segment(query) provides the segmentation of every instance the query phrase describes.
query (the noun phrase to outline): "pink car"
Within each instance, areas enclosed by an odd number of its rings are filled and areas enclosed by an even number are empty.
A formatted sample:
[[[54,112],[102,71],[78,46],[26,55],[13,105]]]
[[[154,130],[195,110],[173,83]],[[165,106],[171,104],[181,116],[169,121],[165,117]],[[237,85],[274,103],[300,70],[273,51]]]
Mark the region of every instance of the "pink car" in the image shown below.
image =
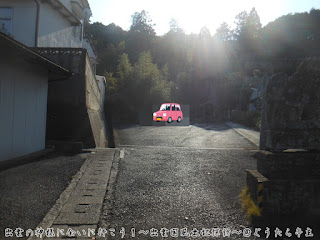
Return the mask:
[[[166,121],[169,123],[173,122],[171,121],[176,121],[180,123],[183,119],[183,114],[181,110],[180,104],[174,103],[164,103],[160,106],[160,110],[156,112],[153,113],[153,121],[158,121],[156,122],[162,121]]]

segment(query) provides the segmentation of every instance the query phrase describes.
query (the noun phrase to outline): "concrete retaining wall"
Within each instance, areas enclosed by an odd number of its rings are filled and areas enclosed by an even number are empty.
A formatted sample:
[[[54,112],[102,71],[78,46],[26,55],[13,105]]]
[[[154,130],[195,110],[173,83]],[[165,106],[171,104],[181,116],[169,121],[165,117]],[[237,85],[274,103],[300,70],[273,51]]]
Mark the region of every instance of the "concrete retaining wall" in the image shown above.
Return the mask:
[[[108,145],[106,130],[106,124],[104,116],[104,110],[101,103],[101,94],[93,73],[86,49],[45,48],[36,48],[35,50],[60,65],[73,72],[73,76],[68,79],[61,79],[61,81],[54,81],[49,84],[48,97],[47,137],[47,140],[54,140],[67,141],[82,142],[85,148],[100,147],[107,147]]]
[[[295,216],[306,217],[311,216],[316,217],[320,217],[320,178],[319,174],[320,168],[319,160],[320,156],[318,153],[273,153],[265,151],[260,151],[254,155],[257,159],[258,163],[258,170],[247,170],[247,184],[252,197],[255,202],[258,203],[258,187],[259,183],[263,183],[262,192],[262,216],[282,216],[291,217]]]

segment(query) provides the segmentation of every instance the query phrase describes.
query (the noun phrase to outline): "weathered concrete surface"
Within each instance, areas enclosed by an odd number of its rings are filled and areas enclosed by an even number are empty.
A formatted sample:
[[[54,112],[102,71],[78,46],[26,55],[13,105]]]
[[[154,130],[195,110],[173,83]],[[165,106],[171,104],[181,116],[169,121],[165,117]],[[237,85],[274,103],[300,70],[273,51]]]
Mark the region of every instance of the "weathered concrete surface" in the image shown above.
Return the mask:
[[[260,141],[260,151],[255,154],[258,172],[248,171],[247,183],[252,197],[257,202],[258,183],[262,176],[265,179],[260,186],[262,190],[262,219],[270,221],[277,225],[284,226],[283,221],[289,226],[310,226],[320,235],[320,229],[317,223],[320,219],[320,156],[319,152],[320,148],[320,58],[308,58],[303,61],[292,76],[281,73],[274,75],[267,84],[263,99]]]
[[[54,146],[54,148],[57,152],[61,152],[67,154],[78,154],[82,152],[84,146],[83,146],[82,142],[74,142],[58,141],[54,141],[50,140],[52,141],[47,141],[47,144],[50,145]]]
[[[73,76],[68,79],[59,79],[65,81],[54,81],[49,84],[48,93],[47,133],[46,139],[51,140],[82,142],[86,148],[101,147],[108,147],[108,141],[106,131],[106,124],[104,116],[104,110],[102,102],[102,97],[93,72],[86,49],[76,48],[71,49],[65,48],[32,48],[34,50],[60,65],[73,72]]]
[[[265,151],[259,151],[253,154],[257,161],[257,170],[247,170],[247,183],[251,196],[256,203],[259,203],[258,197],[259,188],[261,193],[260,205],[262,205],[262,218],[258,218],[257,221],[264,224],[271,222],[275,226],[284,226],[288,227],[299,226],[301,227],[306,226],[310,227],[316,232],[318,237],[320,234],[320,229],[317,223],[320,219],[320,154],[309,152],[291,152],[273,153]],[[258,183],[262,183],[262,186],[259,187]]]
[[[272,152],[281,151],[288,149],[320,150],[320,62],[320,58],[308,58],[303,61],[292,76],[289,76],[284,73],[280,73],[273,76],[269,81],[266,88],[263,101],[262,129],[263,133],[261,135],[264,139],[261,140],[260,150],[267,150]]]
[[[268,215],[272,214],[277,215],[299,215],[303,216],[316,215],[320,214],[320,195],[317,193],[320,192],[320,155],[315,153],[302,152],[288,153],[273,153],[265,151],[260,151],[254,154],[254,156],[257,160],[257,172],[249,172],[250,178],[247,178],[247,183],[254,200],[257,201],[257,194],[258,186],[254,184],[264,177],[263,207],[264,213]]]
[[[259,200],[258,202],[259,192],[259,184],[264,184],[269,180],[266,178],[260,173],[256,170],[246,170],[247,174],[247,180],[246,178],[248,188],[252,198],[252,199],[258,207],[259,205]],[[263,208],[262,209],[263,211]]]
[[[320,155],[317,153],[301,152],[297,152],[273,153],[265,151],[260,151],[254,154],[257,159],[258,170],[261,174],[270,179],[296,179],[294,180],[303,179],[320,179]]]
[[[259,142],[260,134],[258,131],[254,130],[240,124],[235,123],[231,122],[227,122],[226,125],[233,129],[241,135],[248,139],[251,142],[257,146],[259,146]]]
[[[85,162],[70,184],[60,196],[56,203],[47,214],[38,226],[44,229],[53,228],[55,233],[57,233],[58,229],[64,229],[64,235],[54,238],[47,238],[50,239],[59,239],[69,237],[91,239],[88,235],[93,236],[93,232],[95,232],[100,218],[102,204],[105,196],[110,174],[115,156],[119,156],[119,150],[113,149],[94,149],[92,153],[87,154]],[[66,235],[68,228],[72,229],[71,235]],[[30,237],[30,240],[35,238]]]
[[[165,228],[187,228],[189,232],[196,227],[199,231],[203,228],[230,228],[230,230],[242,230],[247,224],[242,212],[238,195],[245,185],[245,168],[256,168],[254,160],[247,149],[255,148],[253,144],[223,124],[204,124],[197,126],[179,127],[175,128],[166,126],[160,128],[155,126],[145,127],[132,127],[117,129],[120,139],[120,148],[124,148],[124,156],[119,163],[118,178],[114,187],[114,199],[109,202],[114,206],[102,212],[105,217],[101,223],[106,229],[115,228],[116,232],[115,239],[121,239],[120,231],[123,226],[127,232],[123,239],[163,239],[160,235],[154,238],[150,237],[150,233],[145,234],[137,233],[142,229],[147,230]],[[254,237],[244,238],[241,231],[238,235],[234,233],[229,237],[195,237],[194,239],[254,239]],[[131,228],[135,228],[136,236],[131,238]],[[193,239],[192,237],[179,237],[175,239]]]

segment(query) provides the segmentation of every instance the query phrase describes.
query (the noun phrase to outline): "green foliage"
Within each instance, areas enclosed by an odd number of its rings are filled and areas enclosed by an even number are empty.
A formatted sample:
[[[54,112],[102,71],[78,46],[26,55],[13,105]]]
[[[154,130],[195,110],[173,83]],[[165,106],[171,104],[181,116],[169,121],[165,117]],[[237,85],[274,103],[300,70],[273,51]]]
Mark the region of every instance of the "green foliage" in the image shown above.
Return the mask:
[[[120,58],[119,61],[117,68],[117,71],[121,84],[124,84],[126,80],[128,80],[132,71],[132,66],[130,62],[129,58],[127,54],[123,53]]]
[[[227,42],[231,40],[232,40],[233,36],[231,35],[233,35],[229,25],[225,22],[224,21],[216,31],[215,37],[218,41]]]
[[[180,27],[178,21],[175,19],[171,19],[169,23],[170,29],[170,31],[177,33],[183,33],[183,29],[181,28]]]
[[[233,30],[227,23],[222,23],[213,37],[207,27],[203,27],[198,34],[186,34],[175,19],[170,20],[170,31],[162,36],[157,36],[154,30],[154,24],[146,11],[137,12],[132,15],[132,24],[128,32],[113,24],[106,26],[100,23],[86,23],[86,34],[92,36],[95,47],[98,53],[97,74],[105,74],[107,81],[107,94],[111,95],[119,113],[125,112],[129,115],[139,111],[139,107],[144,104],[159,103],[167,101],[174,101],[199,106],[205,104],[212,105],[218,116],[227,116],[232,109],[247,110],[252,89],[262,85],[266,74],[259,66],[247,68],[245,64],[282,58],[298,58],[320,54],[320,10],[313,9],[308,13],[299,13],[283,16],[270,23],[262,29],[258,12],[254,8],[249,12],[243,11],[236,16],[236,25]],[[257,125],[259,118],[252,116],[252,125]]]
[[[256,10],[253,7],[249,14],[245,10],[236,16],[236,27],[234,31],[234,36],[237,41],[239,45],[239,51],[241,55],[244,59],[249,59],[254,58],[258,55],[260,46],[261,30],[261,26],[260,19]]]
[[[131,16],[132,20],[132,24],[130,28],[131,33],[132,32],[136,32],[143,33],[143,34],[155,36],[155,32],[153,28],[154,25],[155,27],[155,24],[153,24],[151,19],[148,14],[144,9],[143,11],[139,12],[141,13],[136,12]]]
[[[118,79],[113,77],[113,73],[107,72],[105,72],[104,76],[106,79],[106,94],[109,96],[111,96],[115,94],[118,88]]]
[[[153,24],[151,19],[146,11],[142,10],[140,13],[136,12],[132,15],[132,24],[128,33],[127,43],[128,47],[128,51],[126,52],[130,55],[129,56],[132,61],[137,61],[138,58],[140,53],[142,52],[151,50],[152,46],[153,39],[154,39],[156,34],[154,29],[153,28],[154,24]]]
[[[320,50],[319,46],[320,42],[320,10],[313,9],[308,13],[306,12],[302,13],[290,14],[280,17],[273,22],[271,22],[262,29],[262,35],[263,53],[265,57],[272,58],[299,58],[307,56],[320,55]]]
[[[129,115],[134,116],[138,114],[139,110],[143,104],[148,104],[165,102],[169,102],[172,100],[171,95],[173,83],[168,81],[168,67],[166,64],[160,71],[157,65],[153,63],[152,57],[150,51],[148,52],[142,52],[139,57],[137,62],[132,66],[127,54],[122,54],[118,62],[117,71],[118,78],[114,78],[111,73],[106,73],[105,75],[107,82],[107,92],[114,96],[111,101],[113,101],[113,104],[118,106],[116,114],[121,114],[123,118],[129,118]]]

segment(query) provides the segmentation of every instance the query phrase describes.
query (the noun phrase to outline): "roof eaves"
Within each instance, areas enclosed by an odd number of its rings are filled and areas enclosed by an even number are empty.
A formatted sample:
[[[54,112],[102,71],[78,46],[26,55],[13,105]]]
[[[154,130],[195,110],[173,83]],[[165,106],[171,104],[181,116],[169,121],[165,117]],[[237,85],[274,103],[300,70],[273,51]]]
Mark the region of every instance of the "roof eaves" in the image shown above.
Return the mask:
[[[26,46],[10,37],[5,34],[0,32],[0,41],[3,40],[14,47],[29,59],[34,60],[45,66],[49,70],[51,70],[57,73],[61,73],[65,75],[71,75],[72,73],[68,70],[51,61],[43,56],[33,51]]]
[[[44,0],[42,1],[50,4],[56,9],[64,16],[73,24],[77,25],[81,25],[82,24],[80,20],[63,4],[58,0]]]

